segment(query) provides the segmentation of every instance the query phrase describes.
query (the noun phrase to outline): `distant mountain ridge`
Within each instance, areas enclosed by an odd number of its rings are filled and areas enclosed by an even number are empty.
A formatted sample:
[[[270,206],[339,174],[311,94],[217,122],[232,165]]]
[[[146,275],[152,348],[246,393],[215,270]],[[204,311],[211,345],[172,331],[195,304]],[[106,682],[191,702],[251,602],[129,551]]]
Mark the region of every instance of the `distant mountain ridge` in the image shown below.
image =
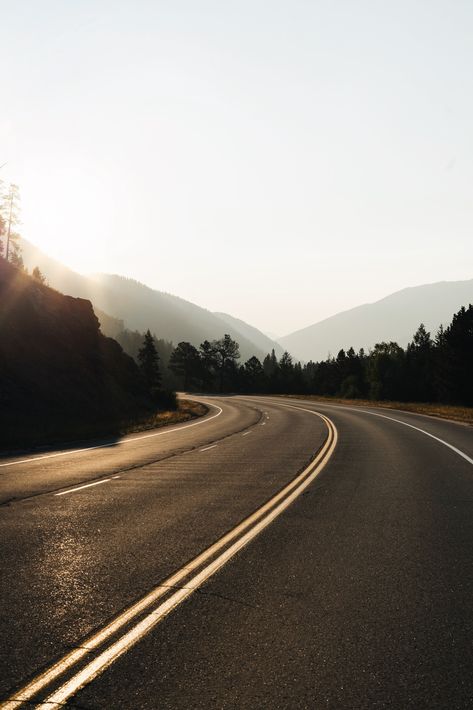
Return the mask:
[[[240,332],[258,347],[262,351],[269,353],[274,349],[276,356],[280,357],[284,351],[280,344],[256,328],[239,319],[225,313],[216,312],[214,315],[221,319],[226,324]]]
[[[157,337],[177,344],[181,341],[188,341],[197,346],[206,339],[211,340],[220,338],[226,333],[239,342],[242,361],[254,355],[262,359],[274,346],[275,350],[279,346],[250,325],[230,316],[224,318],[179,297],[153,289],[135,280],[117,275],[102,275],[82,276],[48,256],[30,242],[22,240],[23,258],[27,268],[39,267],[52,287],[68,295],[89,299],[98,314],[102,310],[101,326],[105,334],[113,336],[118,326],[114,319],[123,321],[127,329],[144,331],[149,328]]]
[[[149,328],[159,338],[177,343],[184,340],[198,346],[203,340],[220,338],[226,331],[239,342],[242,362],[254,354],[261,359],[274,348],[278,358],[286,348],[295,358],[305,361],[325,359],[328,354],[336,355],[341,348],[368,349],[381,341],[395,341],[405,347],[421,322],[434,334],[440,325],[449,323],[453,314],[462,306],[473,302],[473,280],[434,283],[403,289],[373,303],[361,305],[279,338],[277,342],[244,321],[224,313],[213,313],[179,297],[153,289],[132,279],[115,275],[82,276],[45,254],[27,240],[23,240],[23,258],[29,270],[38,265],[51,286],[66,294],[91,300],[105,334],[114,337],[123,323],[127,329],[143,331]]]
[[[451,321],[452,315],[462,307],[473,303],[473,279],[469,280],[449,282],[445,281],[403,289],[373,303],[361,305],[330,317],[279,339],[280,344],[298,358],[305,361],[325,359],[329,354],[336,356],[340,349],[347,349],[352,345],[357,351],[361,348],[369,349],[380,341],[395,341],[404,346],[409,342],[421,321],[434,336],[440,325],[446,325]]]

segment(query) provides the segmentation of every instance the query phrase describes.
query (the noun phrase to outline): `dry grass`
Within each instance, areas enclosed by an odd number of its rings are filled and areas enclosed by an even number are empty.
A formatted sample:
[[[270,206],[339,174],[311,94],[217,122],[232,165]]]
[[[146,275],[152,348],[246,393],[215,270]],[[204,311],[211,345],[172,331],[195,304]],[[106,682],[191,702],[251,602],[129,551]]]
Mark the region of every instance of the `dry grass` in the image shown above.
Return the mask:
[[[149,430],[185,422],[204,415],[209,411],[208,407],[198,402],[187,400],[178,400],[178,409],[175,411],[170,411],[160,412],[144,419],[133,421],[126,424],[122,425],[120,433],[124,434]]]
[[[47,450],[59,446],[78,446],[83,443],[104,437],[118,440],[121,436],[135,432],[139,432],[181,423],[204,415],[209,411],[206,406],[197,402],[185,400],[179,400],[177,410],[158,412],[152,415],[146,414],[140,417],[131,418],[126,420],[89,420],[81,421],[73,418],[69,421],[52,416],[48,419],[44,418],[40,421],[33,420],[9,421],[8,426],[0,426],[0,454],[4,456],[38,449]]]
[[[473,408],[449,405],[422,403],[411,403],[387,401],[380,401],[353,399],[344,399],[333,397],[310,395],[282,395],[280,396],[329,403],[335,403],[353,406],[365,406],[389,409],[394,409],[426,415],[446,419],[463,423],[468,425],[473,426]]]

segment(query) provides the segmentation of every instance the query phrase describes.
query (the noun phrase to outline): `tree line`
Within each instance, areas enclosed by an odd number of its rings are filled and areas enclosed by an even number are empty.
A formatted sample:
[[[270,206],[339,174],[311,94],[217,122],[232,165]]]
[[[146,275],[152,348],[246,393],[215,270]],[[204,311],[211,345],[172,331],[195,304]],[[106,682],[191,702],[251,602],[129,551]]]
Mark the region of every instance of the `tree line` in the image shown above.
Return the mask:
[[[352,347],[322,361],[302,364],[295,361],[287,351],[278,360],[273,349],[261,362],[255,355],[241,365],[238,344],[228,334],[219,340],[205,341],[197,348],[188,342],[180,342],[170,355],[167,367],[177,377],[178,386],[186,390],[216,392],[294,394],[308,394],[358,399],[449,403],[473,407],[473,305],[459,309],[446,328],[441,327],[433,338],[422,323],[405,349],[395,342],[380,342],[367,352],[362,349],[356,352]]]
[[[241,365],[238,343],[226,333],[222,338],[210,341],[206,340],[197,348],[189,342],[181,342],[174,348],[173,343],[157,338],[148,331],[145,335],[136,331],[124,330],[115,337],[123,349],[137,361],[154,400],[173,405],[175,401],[173,390],[180,388],[191,391],[250,393],[309,394],[358,399],[451,403],[473,407],[473,308],[471,304],[454,314],[451,323],[445,328],[440,328],[433,338],[422,323],[405,349],[395,342],[380,342],[367,352],[362,349],[357,352],[351,347],[321,361],[302,364],[285,352],[278,360],[273,349],[261,362],[255,355]],[[18,186],[12,184],[7,187],[0,180],[0,256],[24,271],[18,227],[20,196]],[[46,278],[36,266],[31,275],[43,284]]]

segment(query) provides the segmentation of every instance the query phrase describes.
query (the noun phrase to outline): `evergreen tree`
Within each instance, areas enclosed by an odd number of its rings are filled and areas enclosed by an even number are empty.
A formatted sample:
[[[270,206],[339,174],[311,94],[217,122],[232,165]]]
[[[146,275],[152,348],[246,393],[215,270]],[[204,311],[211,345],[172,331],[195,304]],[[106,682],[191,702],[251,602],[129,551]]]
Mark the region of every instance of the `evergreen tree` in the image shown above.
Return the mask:
[[[46,277],[43,275],[38,266],[34,267],[34,268],[32,272],[32,277],[36,280],[43,284],[47,283],[46,282]]]
[[[143,344],[138,353],[138,360],[141,372],[149,392],[152,397],[156,399],[158,394],[161,383],[161,375],[159,365],[159,358],[155,344],[154,339],[149,330],[145,334]]]
[[[272,349],[271,353],[266,356],[263,361],[263,367],[264,373],[267,378],[271,378],[274,374],[277,369],[278,365],[276,354],[274,349]]]
[[[300,362],[295,362],[293,369],[293,380],[292,385],[293,389],[292,391],[297,394],[302,394],[306,392],[306,388],[304,375],[302,366]]]
[[[287,351],[285,351],[279,361],[277,373],[277,380],[276,391],[283,393],[289,393],[294,391],[293,383],[294,367],[292,357]]]
[[[4,247],[4,255],[6,259],[10,261],[19,268],[23,268],[23,261],[21,256],[20,237],[19,233],[14,229],[19,223],[19,209],[20,195],[18,185],[10,184],[8,191],[3,194],[0,211],[2,218],[2,225],[3,235]]]
[[[199,352],[201,364],[201,373],[200,378],[202,382],[204,389],[211,390],[214,381],[217,364],[215,351],[213,345],[207,339],[199,346]]]
[[[226,374],[230,374],[240,356],[239,348],[239,344],[235,341],[226,333],[222,339],[212,341],[211,346],[213,351],[215,363],[219,377],[220,387],[220,391],[223,392],[225,387]]]
[[[368,373],[370,392],[370,398],[377,400],[403,400],[405,389],[403,385],[403,379],[404,351],[396,342],[383,342],[375,345],[375,346],[369,357]]]
[[[339,393],[341,397],[354,399],[362,396],[365,390],[364,382],[363,353],[356,354],[353,347],[349,347],[344,358],[340,359],[340,353],[337,359],[340,380]]]
[[[266,379],[263,367],[259,359],[255,355],[246,361],[242,369],[243,370],[242,375],[245,391],[252,392],[263,392],[265,388],[265,383]]]
[[[443,334],[443,344],[441,352],[441,359],[443,371],[443,401],[469,406],[473,406],[473,305],[470,304],[468,308],[463,307],[454,315],[451,323],[445,330]]]
[[[314,382],[315,376],[318,366],[319,365],[311,360],[303,367],[303,374],[305,386],[304,391],[312,395],[315,392],[314,387]]]
[[[278,392],[279,370],[279,366],[277,358],[273,348],[270,355],[269,353],[264,359],[263,364],[263,370],[265,375],[266,381],[266,387],[268,392]]]
[[[406,375],[407,397],[409,400],[422,402],[433,401],[435,397],[433,375],[433,352],[434,344],[430,336],[430,333],[426,331],[424,324],[421,323],[413,338],[412,342],[408,344],[406,355]]]
[[[199,377],[201,373],[201,361],[198,350],[191,344],[183,341],[179,343],[172,353],[169,362],[169,366],[170,370],[182,378],[184,390],[188,390]]]

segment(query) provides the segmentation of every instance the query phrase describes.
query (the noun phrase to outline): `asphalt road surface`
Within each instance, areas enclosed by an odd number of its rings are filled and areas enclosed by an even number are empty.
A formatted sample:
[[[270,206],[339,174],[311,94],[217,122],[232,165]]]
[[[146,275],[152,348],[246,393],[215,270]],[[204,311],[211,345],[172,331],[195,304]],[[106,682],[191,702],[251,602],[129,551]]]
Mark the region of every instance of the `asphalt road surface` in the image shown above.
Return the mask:
[[[212,398],[208,416],[187,424],[86,446],[0,459],[0,623],[0,708],[65,707],[102,710],[183,708],[473,708],[473,428],[394,410],[361,409],[296,400],[256,397]]]

